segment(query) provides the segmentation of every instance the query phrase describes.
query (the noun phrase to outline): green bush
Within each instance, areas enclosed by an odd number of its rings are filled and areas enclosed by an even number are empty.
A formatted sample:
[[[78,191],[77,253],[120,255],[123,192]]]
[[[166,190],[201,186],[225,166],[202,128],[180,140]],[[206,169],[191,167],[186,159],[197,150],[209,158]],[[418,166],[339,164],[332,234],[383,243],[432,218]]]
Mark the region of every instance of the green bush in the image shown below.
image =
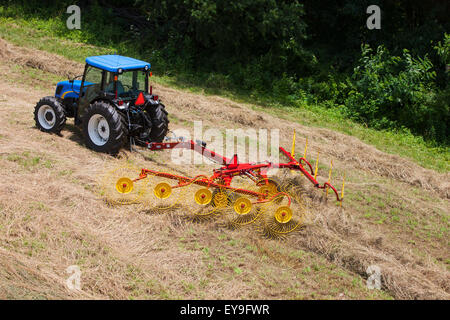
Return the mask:
[[[442,63],[448,65],[450,64],[450,34],[445,33],[443,41],[439,41],[437,45],[434,47]]]
[[[348,94],[351,84],[350,78],[345,75],[340,75],[333,71],[329,72],[325,71],[318,75],[298,79],[298,86],[301,91],[307,92],[308,102],[316,104],[319,103],[324,103],[330,105],[338,105],[343,104]]]
[[[378,129],[395,128],[409,128],[413,133],[420,134],[429,139],[436,139],[441,141],[446,139],[446,125],[442,120],[448,118],[448,106],[437,103],[436,87],[434,80],[437,74],[433,69],[433,65],[426,55],[424,58],[413,58],[408,50],[404,49],[402,57],[390,55],[388,50],[383,46],[379,46],[375,52],[367,45],[363,45],[361,58],[358,65],[354,70],[353,77],[354,83],[345,102],[347,114],[351,117]]]

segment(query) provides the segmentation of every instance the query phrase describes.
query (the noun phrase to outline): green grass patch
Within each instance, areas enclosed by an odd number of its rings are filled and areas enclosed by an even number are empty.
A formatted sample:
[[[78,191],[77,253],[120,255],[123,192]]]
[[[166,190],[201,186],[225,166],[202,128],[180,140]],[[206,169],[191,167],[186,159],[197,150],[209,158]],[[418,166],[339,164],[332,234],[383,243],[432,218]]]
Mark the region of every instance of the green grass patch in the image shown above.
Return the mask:
[[[346,195],[346,204],[361,213],[361,219],[375,224],[379,224],[400,232],[413,233],[415,238],[426,241],[440,241],[445,240],[448,236],[450,223],[449,222],[449,214],[439,209],[435,209],[431,212],[426,213],[408,202],[403,200],[399,200],[395,193],[392,193],[386,190],[382,191],[375,186],[363,192],[355,190],[349,190]],[[422,194],[426,201],[438,203],[442,200],[429,194]],[[412,191],[415,187],[407,187]]]
[[[44,211],[49,211],[49,209],[44,203],[37,201],[35,201],[31,203],[29,207],[33,210]]]
[[[12,153],[6,156],[6,160],[17,163],[23,167],[24,169],[31,170],[37,167],[52,168],[53,166],[52,162],[49,160],[42,157],[42,155],[37,154],[27,151],[25,151],[21,153]]]
[[[24,67],[16,64],[12,66],[12,70],[22,75],[23,82],[33,85],[39,82],[49,82],[56,83],[63,80],[61,76],[57,75],[38,69],[30,67]]]

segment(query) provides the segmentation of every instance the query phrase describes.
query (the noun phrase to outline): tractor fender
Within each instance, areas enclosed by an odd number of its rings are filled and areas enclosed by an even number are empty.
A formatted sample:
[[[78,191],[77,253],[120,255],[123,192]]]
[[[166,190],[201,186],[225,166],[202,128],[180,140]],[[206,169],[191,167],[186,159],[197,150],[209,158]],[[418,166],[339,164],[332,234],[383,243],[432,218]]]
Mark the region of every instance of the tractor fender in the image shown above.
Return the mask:
[[[89,106],[96,102],[105,102],[109,104],[115,108],[116,110],[120,111],[120,110],[115,103],[111,100],[104,97],[97,97],[92,100],[89,101],[89,103],[85,105],[80,108],[80,104],[78,104],[77,116],[76,118],[80,120],[80,122],[77,121],[78,124],[81,124],[81,119],[83,119],[84,115],[86,111]]]

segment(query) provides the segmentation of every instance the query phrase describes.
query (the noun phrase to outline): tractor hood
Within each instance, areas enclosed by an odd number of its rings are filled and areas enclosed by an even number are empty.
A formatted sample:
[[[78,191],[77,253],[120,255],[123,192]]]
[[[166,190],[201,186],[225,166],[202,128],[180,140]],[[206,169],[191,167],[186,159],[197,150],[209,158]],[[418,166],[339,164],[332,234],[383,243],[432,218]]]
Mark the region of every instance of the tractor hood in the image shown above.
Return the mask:
[[[67,81],[62,81],[57,83],[56,91],[55,93],[55,97],[63,99],[66,98],[78,98],[82,81],[80,80],[76,80],[72,81],[66,80]],[[93,83],[87,82],[85,82],[85,86],[91,85]]]

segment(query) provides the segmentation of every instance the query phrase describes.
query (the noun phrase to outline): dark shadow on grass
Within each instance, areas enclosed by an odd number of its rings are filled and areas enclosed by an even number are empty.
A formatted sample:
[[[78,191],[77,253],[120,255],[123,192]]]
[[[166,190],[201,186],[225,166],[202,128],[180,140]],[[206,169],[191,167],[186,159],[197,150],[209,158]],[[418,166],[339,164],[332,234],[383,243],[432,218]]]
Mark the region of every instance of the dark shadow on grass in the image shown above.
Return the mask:
[[[73,124],[68,124],[67,122],[64,128],[64,129],[72,133],[70,134],[72,135],[68,136],[68,139],[77,143],[81,146],[86,147],[84,141],[82,131],[78,127]]]
[[[57,137],[61,137],[64,136],[60,133],[58,133],[46,132],[41,130],[35,125],[33,125],[27,128],[37,130],[43,133],[54,135],[59,136]]]
[[[84,137],[81,128],[80,128],[73,124],[66,123],[64,129],[70,132],[71,133],[68,137],[68,139],[75,142],[80,145],[80,146],[89,150],[84,141]],[[98,153],[103,155],[105,156],[109,156],[115,158],[123,158],[127,159],[128,157],[127,153],[123,151],[129,149],[129,145],[127,142],[117,154],[110,154],[98,152]]]

